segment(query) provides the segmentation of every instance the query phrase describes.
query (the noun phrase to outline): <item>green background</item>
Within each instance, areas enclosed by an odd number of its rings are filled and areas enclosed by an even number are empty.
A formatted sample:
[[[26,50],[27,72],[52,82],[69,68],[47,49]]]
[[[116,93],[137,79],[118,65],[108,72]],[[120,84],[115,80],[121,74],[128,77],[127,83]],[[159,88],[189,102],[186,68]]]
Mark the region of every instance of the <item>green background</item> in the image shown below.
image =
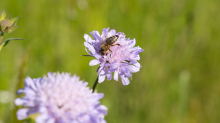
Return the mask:
[[[103,28],[109,27],[119,32],[125,33],[127,38],[136,39],[136,45],[144,49],[144,52],[140,53],[140,62],[142,66],[139,72],[133,74],[131,82],[128,86],[124,86],[121,81],[105,81],[97,86],[97,91],[106,95],[100,102],[108,107],[108,113],[105,118],[108,123],[220,123],[220,57],[220,17],[219,0],[101,0],[39,0],[0,0],[0,11],[5,10],[8,15],[10,14],[14,17],[22,15],[17,24],[20,28],[9,34],[5,34],[4,39],[11,38],[24,38],[27,40],[17,41],[12,41],[0,51],[0,123],[17,123],[15,116],[15,110],[13,102],[16,96],[15,91],[19,88],[23,87],[22,83],[24,78],[29,75],[32,78],[41,77],[48,72],[69,72],[78,76],[83,80],[88,81],[91,88],[96,78],[96,70],[98,66],[89,66],[89,62],[94,58],[79,56],[86,54],[83,35],[96,30],[101,32]]]

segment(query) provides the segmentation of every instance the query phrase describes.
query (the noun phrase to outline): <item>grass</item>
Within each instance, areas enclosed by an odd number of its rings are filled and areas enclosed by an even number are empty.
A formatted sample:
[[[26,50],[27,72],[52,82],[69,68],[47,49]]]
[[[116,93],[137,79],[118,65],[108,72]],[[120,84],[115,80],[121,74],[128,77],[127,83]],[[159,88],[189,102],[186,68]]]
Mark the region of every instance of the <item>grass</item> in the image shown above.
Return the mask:
[[[143,48],[144,52],[140,53],[142,69],[137,73],[133,74],[131,83],[127,86],[123,86],[121,82],[112,81],[106,81],[97,85],[98,92],[104,93],[105,97],[102,99],[102,103],[108,107],[108,114],[105,119],[110,123],[198,123],[216,123],[220,122],[220,101],[219,97],[220,89],[220,75],[220,59],[219,55],[220,43],[220,23],[219,9],[220,1],[216,0],[185,0],[181,1],[169,0],[157,0],[153,1],[145,0],[109,0],[103,1],[93,0],[89,1],[83,0],[78,1],[66,0],[57,0],[56,2],[52,0],[24,0],[20,1],[12,0],[2,1],[0,3],[1,11],[5,10],[9,14],[11,13],[13,17],[21,15],[17,25],[21,27],[9,34],[5,34],[4,39],[11,38],[24,38],[24,41],[12,41],[0,51],[0,91],[5,90],[11,92],[15,97],[14,88],[21,88],[16,84],[27,76],[32,78],[41,77],[45,74],[50,71],[70,72],[89,82],[91,88],[96,78],[96,70],[98,66],[89,67],[89,62],[92,58],[79,56],[86,54],[83,35],[95,30],[102,31],[103,28],[109,27],[125,33],[126,37],[135,38],[137,42],[136,46]],[[13,97],[9,102],[5,103],[0,102],[0,119],[6,123],[14,122],[18,122],[11,111],[13,111]]]

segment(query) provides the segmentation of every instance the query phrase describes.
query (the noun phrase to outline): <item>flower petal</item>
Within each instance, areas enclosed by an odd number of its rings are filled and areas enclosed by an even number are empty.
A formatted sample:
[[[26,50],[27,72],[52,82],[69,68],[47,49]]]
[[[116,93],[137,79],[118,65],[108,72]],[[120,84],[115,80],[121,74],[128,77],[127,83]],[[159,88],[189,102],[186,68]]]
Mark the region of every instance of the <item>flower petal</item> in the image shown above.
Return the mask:
[[[136,42],[136,40],[135,39],[131,40],[131,41],[129,45],[130,48],[133,48],[135,46]]]
[[[130,72],[134,73],[139,71],[140,69],[140,68],[133,65],[128,65],[127,68],[128,68]]]
[[[102,70],[99,75],[98,82],[101,83],[105,80],[105,75],[102,74],[106,73]]]
[[[18,105],[16,106],[24,104],[24,100],[20,98],[16,98],[18,99],[15,99],[14,103],[16,104],[14,105]]]
[[[110,68],[115,69],[117,69],[119,66],[119,64],[110,64]]]
[[[31,87],[35,85],[32,83],[34,83],[32,79],[28,76],[27,76],[24,81],[25,85],[26,86]]]
[[[109,28],[105,29],[105,27],[102,32],[101,38],[102,37],[103,37],[107,38],[108,34]]]
[[[27,115],[29,115],[34,114],[38,112],[38,107],[33,107],[29,108],[29,109],[27,113]]]
[[[87,34],[84,34],[84,38],[87,42],[91,42],[92,38]]]
[[[132,74],[127,67],[124,71],[124,74],[127,76],[132,76]]]
[[[140,60],[139,53],[145,51],[139,47],[135,47],[137,48],[134,48],[133,52],[131,53],[130,57],[137,60]]]
[[[94,59],[90,61],[89,65],[92,66],[96,65],[100,63],[99,60]]]
[[[87,48],[85,48],[86,52],[90,55],[93,56],[93,55],[89,50],[88,52]]]
[[[130,82],[130,80],[126,77],[123,75],[119,76],[121,77],[122,83],[124,85],[128,85]]]
[[[114,73],[114,80],[118,81],[118,72],[117,69]]]
[[[93,54],[95,54],[96,51],[95,50],[93,46],[87,42],[84,42],[85,47]]]
[[[19,109],[17,112],[17,116],[18,120],[22,120],[28,117],[28,114],[27,113],[29,109],[22,108],[24,109]]]
[[[140,63],[138,62],[137,61],[134,65],[134,66],[139,67],[141,67]]]
[[[93,54],[94,57],[100,61],[103,61],[103,59],[101,55],[97,53]]]
[[[110,29],[110,35],[112,36],[116,34],[116,30],[112,29],[111,31]]]
[[[20,89],[15,93],[19,95],[20,94],[24,93],[25,91],[25,89],[24,88]]]
[[[36,117],[36,122],[39,123],[43,123],[47,120],[48,116],[48,115],[44,113],[45,114],[42,114]]]
[[[94,40],[95,40],[98,41],[96,40],[101,41],[101,39],[100,35],[98,31],[93,31],[93,33],[89,33],[93,36]]]
[[[112,79],[112,74],[110,73],[111,74],[107,74],[107,79],[110,80]]]

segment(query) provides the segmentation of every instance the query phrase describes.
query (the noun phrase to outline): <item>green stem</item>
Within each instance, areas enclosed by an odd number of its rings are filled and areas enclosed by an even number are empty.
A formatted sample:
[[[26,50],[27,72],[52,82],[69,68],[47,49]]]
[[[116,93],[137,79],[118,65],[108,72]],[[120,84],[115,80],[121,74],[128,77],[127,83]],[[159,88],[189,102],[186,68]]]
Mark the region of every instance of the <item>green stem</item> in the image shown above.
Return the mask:
[[[0,38],[0,44],[1,44],[3,39],[4,33],[2,32],[0,32],[1,33]]]
[[[92,89],[94,93],[96,87],[98,83],[98,77],[99,77],[98,75],[94,83]]]

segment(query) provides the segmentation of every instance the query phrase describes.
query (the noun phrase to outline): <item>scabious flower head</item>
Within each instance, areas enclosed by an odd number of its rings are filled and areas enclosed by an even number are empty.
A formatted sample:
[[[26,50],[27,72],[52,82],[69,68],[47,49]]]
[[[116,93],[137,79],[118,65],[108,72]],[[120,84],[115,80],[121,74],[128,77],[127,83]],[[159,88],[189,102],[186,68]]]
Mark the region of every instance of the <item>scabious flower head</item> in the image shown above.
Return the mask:
[[[135,39],[131,40],[129,38],[125,38],[125,34],[120,32],[116,33],[116,31],[114,30],[110,30],[109,32],[109,28],[105,29],[104,27],[101,36],[98,31],[93,31],[91,34],[93,38],[93,40],[89,35],[85,34],[84,37],[86,41],[87,42],[84,42],[86,49],[90,56],[97,58],[91,61],[90,61],[89,65],[91,66],[95,65],[100,64],[100,65],[97,71],[98,71],[99,77],[99,83],[103,82],[105,80],[105,76],[107,76],[107,79],[110,80],[112,79],[112,72],[114,72],[114,80],[118,81],[118,75],[121,78],[123,85],[128,85],[130,82],[128,78],[132,76],[132,73],[138,72],[141,66],[140,65],[138,61],[139,59],[140,61],[139,53],[144,51],[139,46],[135,47],[134,47],[136,42]],[[105,54],[101,53],[100,49],[102,44],[107,45],[106,43],[106,39],[117,34],[118,37],[117,41],[112,45],[110,45],[110,49],[106,47],[106,50],[110,50]]]
[[[25,96],[21,98],[17,98],[15,101],[15,105],[22,105],[26,108],[20,109],[17,112],[17,116],[19,120],[25,119],[32,114],[39,113],[39,116],[37,116],[36,121],[38,123],[107,123],[104,119],[104,115],[106,115],[107,108],[99,103],[99,99],[103,98],[104,95],[101,93],[92,93],[92,90],[89,89],[89,87],[86,87],[88,83],[79,80],[79,77],[75,76],[76,75],[72,76],[68,73],[48,73],[48,76],[45,76],[42,78],[31,79],[30,77],[27,77],[24,82],[26,87],[17,91],[18,94],[24,94]]]
[[[0,31],[4,33],[9,33],[13,31],[17,28],[19,27],[15,25],[18,23],[17,22],[19,18],[19,17],[12,18],[11,16],[6,17],[6,13],[7,12],[3,11],[0,16]]]

